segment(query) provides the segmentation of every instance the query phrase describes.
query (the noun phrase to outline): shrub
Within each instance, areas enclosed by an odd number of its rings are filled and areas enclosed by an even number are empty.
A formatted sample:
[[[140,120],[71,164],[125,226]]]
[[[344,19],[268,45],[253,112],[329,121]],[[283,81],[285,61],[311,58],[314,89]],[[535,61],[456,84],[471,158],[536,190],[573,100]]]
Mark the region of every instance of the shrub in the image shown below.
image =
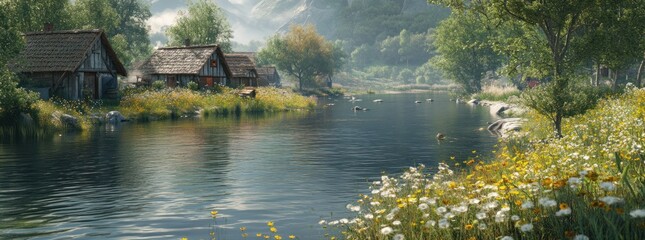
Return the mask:
[[[198,91],[199,89],[199,85],[195,82],[192,81],[187,83],[187,88],[193,91]]]
[[[166,88],[166,84],[165,82],[161,80],[156,80],[158,81],[154,81],[151,86],[154,90],[160,91]]]
[[[28,113],[32,111],[32,105],[37,101],[39,97],[37,93],[31,92],[22,88],[18,87],[18,78],[11,72],[3,67],[0,71],[0,122],[4,124],[12,124],[17,122],[18,118],[21,113]]]

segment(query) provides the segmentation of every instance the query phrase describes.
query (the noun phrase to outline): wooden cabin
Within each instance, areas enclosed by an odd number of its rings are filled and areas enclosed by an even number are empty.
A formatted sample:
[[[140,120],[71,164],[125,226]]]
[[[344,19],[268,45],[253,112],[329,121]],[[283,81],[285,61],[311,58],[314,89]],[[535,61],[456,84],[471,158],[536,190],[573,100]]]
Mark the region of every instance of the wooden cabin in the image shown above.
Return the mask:
[[[258,74],[255,67],[255,63],[253,61],[247,54],[242,54],[232,53],[230,54],[225,54],[226,61],[231,69],[232,77],[230,82],[228,86],[235,88],[242,86],[247,87],[258,87]]]
[[[176,47],[160,48],[155,51],[150,58],[141,64],[138,69],[142,80],[147,86],[156,81],[163,81],[169,87],[185,87],[190,81],[198,83],[200,87],[212,87],[217,84],[220,85],[227,85],[232,74],[222,51],[218,45],[207,45],[203,46],[194,46]]]
[[[105,33],[101,30],[70,30],[68,31],[46,31],[29,33],[25,34],[26,45],[15,60],[10,65],[13,70],[19,73],[22,79],[21,86],[40,93],[41,98],[48,99],[53,96],[74,100],[89,98],[93,99],[116,98],[118,94],[118,82],[117,75],[127,76],[126,70],[108,41]]]
[[[281,87],[281,79],[276,68],[274,67],[260,67],[256,68],[258,75],[258,85],[261,86],[266,86]]]

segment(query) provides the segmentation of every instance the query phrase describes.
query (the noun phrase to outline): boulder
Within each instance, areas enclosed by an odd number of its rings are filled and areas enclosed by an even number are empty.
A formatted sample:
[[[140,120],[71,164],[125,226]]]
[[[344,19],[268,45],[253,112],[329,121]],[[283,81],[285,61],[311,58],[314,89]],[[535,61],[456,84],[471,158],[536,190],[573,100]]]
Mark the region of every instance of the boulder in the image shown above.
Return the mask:
[[[479,104],[480,101],[477,99],[471,99],[471,100],[467,102],[470,104],[476,105]]]
[[[488,126],[488,130],[493,133],[503,138],[506,138],[515,133],[521,131],[523,123],[527,121],[526,119],[520,118],[507,118],[505,119],[501,119],[495,122]]]
[[[495,103],[490,106],[490,111],[491,115],[494,115],[499,116],[506,110],[510,108],[511,107],[507,104],[503,103]]]
[[[125,118],[120,112],[116,111],[111,111],[106,114],[105,118],[108,123],[110,123],[114,124],[119,123],[125,121]]]
[[[80,129],[82,128],[80,123],[78,119],[75,117],[68,114],[62,114],[59,119],[60,119],[61,124],[67,128],[72,129]]]

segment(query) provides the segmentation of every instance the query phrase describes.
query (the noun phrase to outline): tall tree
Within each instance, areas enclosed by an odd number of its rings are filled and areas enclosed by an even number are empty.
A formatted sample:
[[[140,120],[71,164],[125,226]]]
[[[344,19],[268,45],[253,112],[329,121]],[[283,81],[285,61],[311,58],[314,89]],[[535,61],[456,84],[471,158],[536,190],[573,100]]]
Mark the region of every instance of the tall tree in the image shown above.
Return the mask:
[[[344,55],[339,46],[333,44],[317,33],[315,29],[312,25],[304,26],[294,25],[287,34],[283,36],[279,34],[268,40],[266,47],[259,52],[259,58],[265,62],[275,64],[277,68],[298,79],[300,90],[305,85],[311,85],[318,78],[330,78],[336,71],[342,67]]]
[[[494,35],[493,31],[481,17],[479,13],[471,12],[455,12],[447,19],[442,22],[435,31],[434,45],[438,54],[432,60],[432,64],[443,72],[446,77],[461,85],[467,93],[472,93],[481,91],[482,86],[481,82],[487,72],[497,69],[500,65],[501,59],[490,44]]]
[[[168,28],[166,33],[170,39],[169,45],[174,46],[178,46],[183,45],[185,40],[189,40],[193,44],[199,45],[210,44],[219,44],[222,49],[226,52],[231,52],[231,40],[233,32],[224,13],[214,2],[207,0],[198,0],[196,1],[188,0],[188,12],[179,12],[179,18],[176,23]]]
[[[69,0],[6,0],[2,6],[8,8],[10,17],[8,21],[18,28],[18,30],[22,32],[29,32],[42,31],[46,23],[52,24],[55,29],[66,29],[70,26],[69,19],[70,16],[68,12]]]
[[[134,60],[146,58],[152,50],[148,34],[148,28],[146,22],[151,16],[148,3],[141,0],[76,0],[74,4],[70,7],[72,15],[72,23],[74,28],[87,29],[101,29],[105,31],[114,49],[123,63],[129,66]]]

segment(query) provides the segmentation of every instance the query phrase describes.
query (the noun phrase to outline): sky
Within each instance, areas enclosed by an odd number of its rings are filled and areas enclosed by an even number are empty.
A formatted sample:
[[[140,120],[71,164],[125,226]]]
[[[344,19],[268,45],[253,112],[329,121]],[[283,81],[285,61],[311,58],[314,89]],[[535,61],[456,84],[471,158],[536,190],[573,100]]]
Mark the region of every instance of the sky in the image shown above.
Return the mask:
[[[274,33],[277,28],[274,23],[254,18],[251,12],[254,6],[262,0],[212,0],[227,14],[229,23],[230,23],[234,33],[233,41],[245,44],[252,40],[263,40]],[[185,0],[150,0],[152,16],[148,21],[151,31],[151,40],[154,45],[165,43],[165,37],[164,32],[166,27],[173,24],[176,21],[179,11],[186,11],[187,7]]]

